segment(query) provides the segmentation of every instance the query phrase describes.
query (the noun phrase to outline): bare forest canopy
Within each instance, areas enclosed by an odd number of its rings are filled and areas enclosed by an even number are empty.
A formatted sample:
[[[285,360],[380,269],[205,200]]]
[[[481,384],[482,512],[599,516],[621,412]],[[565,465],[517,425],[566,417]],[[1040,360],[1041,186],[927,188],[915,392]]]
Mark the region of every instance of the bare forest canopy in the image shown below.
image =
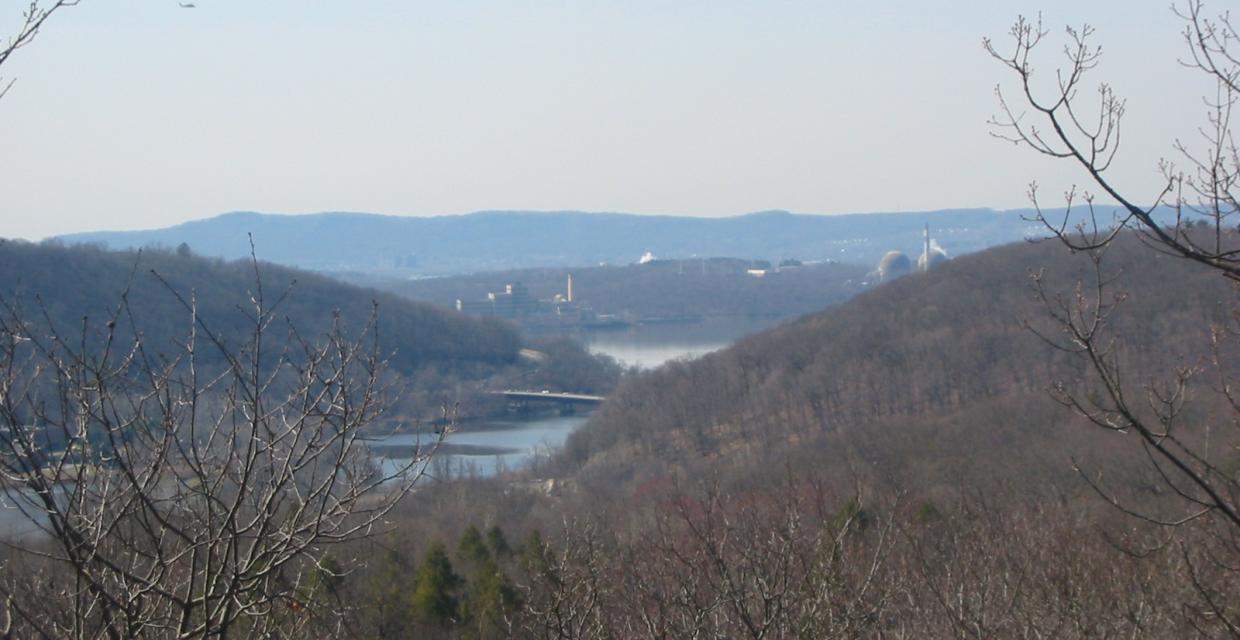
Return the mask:
[[[574,301],[602,314],[634,314],[643,318],[664,317],[740,315],[747,316],[786,317],[813,312],[845,300],[865,288],[867,268],[841,263],[822,263],[782,267],[778,270],[754,261],[725,258],[678,260],[657,260],[644,264],[572,268],[545,268],[487,272],[435,278],[407,279],[355,276],[347,279],[439,305],[452,306],[458,300],[473,301],[485,299],[489,292],[504,291],[505,284],[520,283],[528,289],[530,296],[542,300],[566,294],[568,276],[573,277]],[[751,268],[767,266],[761,278],[749,273]]]
[[[1182,0],[1171,7],[1187,50],[1176,62],[1209,78],[1200,140],[1172,144],[1177,160],[1160,160],[1149,210],[1127,196],[1110,174],[1128,101],[1105,83],[1090,91],[1101,54],[1089,25],[1066,28],[1060,71],[1036,70],[1030,53],[1053,32],[1040,19],[1017,18],[1008,42],[982,41],[1010,79],[998,85],[990,134],[1078,168],[1090,187],[1065,193],[1067,209],[1040,208],[1021,211],[968,210],[823,216],[774,211],[727,218],[504,211],[424,218],[334,212],[300,216],[234,213],[153,231],[81,233],[43,243],[0,243],[0,498],[37,530],[0,543],[0,638],[1120,638],[1240,638],[1240,259],[1240,162],[1230,122],[1240,99],[1240,34],[1230,16],[1199,0]],[[577,276],[573,299],[606,313],[630,311],[674,321],[696,314],[797,313],[847,300],[703,356],[629,374],[565,338],[534,341],[503,322],[472,318],[409,299],[477,298],[520,277],[539,299],[562,292],[568,268]],[[398,470],[373,457],[371,426],[383,415],[421,413],[446,401],[499,410],[505,401],[483,390],[518,387],[608,395],[565,445],[514,472],[446,481],[421,446]],[[22,3],[24,20],[0,48],[0,65],[32,39],[52,13],[78,0]],[[535,305],[517,287],[489,306],[519,318]],[[742,274],[745,260],[793,267],[759,281]],[[926,224],[948,261],[909,274],[922,246],[927,267],[940,257],[921,233]],[[329,280],[325,272],[392,289],[387,293]],[[882,284],[862,274],[883,257]],[[197,361],[198,330],[215,346]],[[1049,233],[1050,242],[1006,244]],[[1121,204],[1098,207],[1091,192]],[[437,443],[453,430],[434,425]]]
[[[929,223],[933,237],[952,256],[1043,234],[1044,228],[1032,220],[1033,210],[959,209],[927,212],[814,215],[777,211],[719,218],[638,215],[618,213],[492,211],[461,215],[418,218],[357,213],[322,213],[310,215],[278,215],[247,212],[231,213],[157,230],[77,233],[61,237],[67,243],[100,243],[115,250],[152,246],[174,247],[184,242],[201,255],[234,259],[246,256],[247,234],[253,235],[265,260],[318,271],[350,271],[396,275],[438,275],[493,270],[634,263],[648,251],[658,258],[727,256],[767,260],[840,261],[872,266],[888,251],[919,252],[923,226]],[[1105,223],[1110,213],[1102,206],[1098,215]],[[1063,212],[1047,211],[1052,220]],[[1073,223],[1084,219],[1074,212]]]
[[[1071,255],[1057,242],[1015,244],[959,258],[927,273],[917,273],[859,294],[847,303],[742,340],[732,347],[691,362],[676,362],[626,381],[565,447],[562,461],[582,484],[609,493],[659,478],[768,473],[791,461],[807,469],[849,469],[850,459],[882,482],[901,487],[1016,482],[1033,492],[1073,480],[1068,461],[1073,456],[1109,466],[1120,464],[1111,451],[1116,439],[1099,439],[1048,394],[1054,380],[1075,388],[1084,373],[1080,359],[1048,345],[1024,324],[1053,334],[1046,308],[1036,294],[1031,275],[1045,269],[1043,284],[1050,293],[1071,298],[1078,281],[1090,284],[1092,264],[1081,254]],[[1211,270],[1153,251],[1126,235],[1109,250],[1103,271],[1124,298],[1111,323],[1134,395],[1182,365],[1198,366],[1210,349],[1209,325],[1228,319],[1234,287]]]
[[[844,304],[742,340],[728,349],[626,378],[559,455],[533,469],[540,481],[482,480],[430,487],[401,505],[402,528],[368,549],[385,559],[350,578],[338,598],[379,604],[361,609],[355,624],[364,637],[391,637],[395,628],[468,638],[485,627],[494,637],[692,637],[706,628],[710,637],[979,638],[1180,637],[1189,624],[1203,630],[1194,637],[1229,637],[1200,602],[1219,597],[1232,612],[1236,583],[1210,563],[1231,548],[1196,529],[1167,530],[1127,516],[1096,495],[1086,476],[1123,505],[1163,518],[1183,513],[1179,501],[1130,433],[1097,430],[1056,401],[1052,388],[1096,391],[1080,358],[1052,347],[1033,332],[1056,332],[1032,277],[1039,274],[1049,301],[1092,299],[1097,272],[1088,256],[1053,242],[1015,244],[973,254],[865,291]],[[1211,453],[1228,469],[1240,468],[1239,450],[1226,437],[1226,398],[1211,392],[1211,328],[1232,318],[1235,287],[1213,270],[1153,250],[1126,232],[1107,248],[1101,272],[1118,304],[1105,339],[1115,338],[1129,390],[1137,398],[1184,366],[1201,367],[1202,376],[1191,382],[1179,437],[1196,443],[1213,424]],[[476,526],[487,528],[493,562],[477,575]],[[1219,354],[1228,377],[1240,361],[1232,345]],[[480,620],[475,611],[484,599],[503,614]],[[431,593],[450,605],[436,611],[424,606]]]
[[[125,313],[118,322],[122,342],[139,333],[151,353],[176,353],[191,331],[190,302],[204,326],[209,327],[227,348],[237,348],[253,330],[251,298],[261,292],[278,321],[268,329],[273,354],[299,338],[314,342],[338,321],[346,334],[368,341],[374,338],[390,372],[403,380],[401,408],[422,413],[438,410],[443,403],[469,398],[485,388],[504,388],[518,378],[546,388],[599,393],[615,382],[616,367],[565,341],[530,344],[512,325],[498,320],[473,318],[387,293],[346,284],[317,274],[247,259],[229,261],[196,256],[186,250],[109,251],[89,246],[66,247],[52,241],[38,244],[7,240],[0,243],[0,298],[16,316],[50,334],[53,329],[64,339],[87,338],[88,350],[97,349],[110,319],[125,294],[131,314]],[[201,365],[222,367],[218,349],[201,349]],[[548,353],[541,363],[522,361],[519,350],[529,347]],[[363,336],[373,313],[376,320],[371,334]]]

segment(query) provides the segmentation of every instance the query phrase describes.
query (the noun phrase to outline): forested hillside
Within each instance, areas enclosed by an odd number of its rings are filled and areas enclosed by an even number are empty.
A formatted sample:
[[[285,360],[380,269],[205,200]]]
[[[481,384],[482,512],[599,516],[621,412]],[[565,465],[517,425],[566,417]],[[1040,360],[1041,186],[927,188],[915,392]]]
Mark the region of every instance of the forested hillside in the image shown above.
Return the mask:
[[[148,347],[166,350],[175,342],[185,340],[192,328],[188,305],[193,302],[198,318],[229,348],[242,342],[253,328],[254,297],[261,295],[278,320],[267,329],[272,347],[288,348],[298,336],[313,342],[339,321],[346,334],[372,341],[392,372],[403,379],[401,399],[423,413],[487,385],[502,386],[518,375],[549,387],[598,392],[615,379],[615,371],[571,345],[530,345],[506,322],[473,318],[387,293],[345,284],[322,276],[262,262],[202,258],[183,251],[112,252],[93,247],[5,242],[0,243],[0,271],[6,278],[0,285],[0,298],[23,319],[72,342],[85,335],[89,343],[101,339],[124,294],[129,307],[116,324],[122,338],[140,333]],[[552,358],[536,366],[519,360],[518,351],[525,346],[544,348]],[[221,366],[219,349],[201,349],[202,364]],[[364,334],[373,313],[376,321],[369,334]]]
[[[1231,570],[1211,562],[1230,553],[1228,533],[1203,518],[1171,530],[1127,515],[1108,501],[1168,520],[1183,519],[1183,501],[1131,435],[1092,428],[1057,401],[1056,388],[1105,404],[1081,359],[1038,338],[1058,335],[1046,303],[1096,308],[1096,272],[1086,254],[1070,254],[1057,243],[1012,245],[972,255],[865,291],[846,303],[743,340],[729,349],[627,378],[560,454],[517,476],[424,484],[391,514],[389,532],[330,549],[309,583],[288,595],[279,614],[298,613],[292,627],[329,619],[353,637],[726,637],[1172,637],[1196,625],[1205,637],[1223,637],[1226,631],[1213,607],[1233,616],[1237,594]],[[1199,373],[1180,393],[1181,441],[1197,441],[1227,419],[1226,396],[1213,393],[1211,329],[1228,326],[1235,287],[1212,271],[1159,253],[1126,236],[1109,247],[1102,265],[1104,303],[1117,302],[1107,326],[1131,392],[1138,397],[1188,368]],[[232,274],[237,287],[249,287],[249,266],[160,253],[140,259],[179,274],[178,286],[189,286],[209,268]],[[92,256],[77,268],[119,269],[122,284],[137,255],[21,246],[18,250],[52,255],[38,266],[55,274],[54,262]],[[578,352],[562,342],[547,349],[557,363],[544,373],[570,379],[589,369]],[[1208,433],[1220,469],[1240,469],[1235,443],[1224,430]],[[359,290],[323,282],[328,289],[311,300],[354,300]],[[1236,367],[1234,347],[1221,342],[1216,358],[1227,371]],[[81,312],[71,298],[54,314],[65,322]],[[96,293],[65,283],[65,290],[92,301]],[[348,573],[333,573],[337,557],[354,564]],[[380,296],[380,311],[405,304]],[[22,304],[37,304],[27,287]]]
[[[533,470],[543,482],[529,485],[484,481],[433,487],[406,504],[401,530],[373,548],[388,560],[344,585],[345,598],[384,598],[384,605],[362,609],[352,624],[372,638],[410,629],[440,637],[794,637],[893,638],[1176,637],[1190,627],[1201,637],[1227,637],[1222,615],[1235,615],[1236,584],[1218,560],[1234,552],[1226,525],[1181,500],[1179,490],[1130,433],[1099,430],[1062,405],[1064,390],[1101,405],[1107,402],[1080,357],[1039,339],[1059,335],[1049,311],[1062,301],[1086,312],[1097,307],[1096,271],[1088,255],[1070,254],[1058,243],[1008,245],[868,290],[847,303],[743,340],[732,348],[628,378],[559,456]],[[1209,441],[1221,469],[1240,469],[1224,396],[1214,390],[1211,330],[1228,325],[1235,288],[1214,271],[1161,254],[1125,235],[1109,248],[1102,264],[1104,306],[1116,301],[1103,342],[1113,346],[1133,398],[1173,398],[1181,443]],[[1234,347],[1219,343],[1218,361],[1228,374],[1237,365]],[[430,594],[459,599],[443,610],[423,606]],[[388,569],[395,561],[419,572],[401,580]],[[1198,374],[1176,395],[1176,372]],[[489,529],[485,546],[471,524]],[[524,543],[508,547],[505,536],[520,536]]]
[[[845,451],[867,461],[879,477],[912,480],[1045,474],[1066,470],[1068,457],[1088,440],[1047,392],[1056,381],[1077,386],[1084,364],[1081,359],[1048,346],[1026,324],[1052,335],[1055,330],[1030,276],[1039,272],[1048,294],[1071,297],[1079,280],[1087,285],[1095,279],[1090,261],[1053,243],[1024,243],[961,257],[926,274],[913,274],[857,296],[848,303],[746,339],[731,348],[691,362],[675,363],[630,381],[617,392],[588,425],[571,438],[565,454],[577,467],[576,476],[609,485],[667,473],[666,468],[718,467],[719,461],[789,454],[841,461]],[[1217,275],[1184,261],[1153,252],[1131,238],[1111,248],[1102,267],[1123,299],[1111,327],[1135,393],[1148,380],[1168,377],[1177,365],[1200,364],[1200,354],[1209,353],[1209,325],[1227,320],[1232,287]]]

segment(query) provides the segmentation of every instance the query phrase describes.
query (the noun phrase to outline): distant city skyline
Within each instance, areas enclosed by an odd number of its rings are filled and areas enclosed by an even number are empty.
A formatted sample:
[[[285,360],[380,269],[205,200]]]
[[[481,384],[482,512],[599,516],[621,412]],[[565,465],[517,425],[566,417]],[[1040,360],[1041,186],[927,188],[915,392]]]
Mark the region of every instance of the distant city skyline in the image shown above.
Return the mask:
[[[1047,206],[1061,206],[1060,193],[1074,183],[1089,188],[1078,168],[992,138],[985,120],[997,110],[993,89],[1012,80],[980,47],[986,35],[1003,47],[1007,30],[1018,14],[1041,15],[1050,33],[1039,63],[1045,80],[1062,60],[1063,25],[1090,22],[1105,53],[1088,86],[1107,81],[1129,102],[1115,182],[1141,202],[1158,194],[1158,159],[1174,158],[1174,140],[1193,141],[1211,84],[1181,65],[1181,26],[1164,1],[934,3],[894,0],[882,4],[724,1],[593,3],[406,2],[322,3],[197,0],[187,9],[175,0],[84,1],[53,16],[37,39],[0,67],[0,77],[17,81],[0,103],[0,237],[36,238],[81,231],[157,228],[237,210],[283,213],[351,211],[420,216],[491,210],[573,210],[720,216],[775,209],[822,214],[980,207],[1025,208],[1027,184],[1038,181]],[[24,2],[0,7],[0,37],[15,31]]]

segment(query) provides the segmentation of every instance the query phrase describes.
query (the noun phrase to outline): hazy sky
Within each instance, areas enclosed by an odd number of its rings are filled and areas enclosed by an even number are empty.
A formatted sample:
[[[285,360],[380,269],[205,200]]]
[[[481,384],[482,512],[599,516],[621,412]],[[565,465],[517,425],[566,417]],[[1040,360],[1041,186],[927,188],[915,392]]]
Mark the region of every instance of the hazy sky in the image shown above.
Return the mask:
[[[1158,188],[1156,161],[1201,120],[1204,79],[1177,67],[1183,44],[1166,0],[1016,2],[631,0],[621,2],[196,0],[197,8],[181,9],[175,0],[85,0],[53,17],[37,40],[10,59],[0,74],[18,81],[0,104],[0,236],[34,238],[73,231],[160,227],[236,209],[291,213],[342,210],[404,215],[462,213],[484,209],[569,209],[718,216],[775,208],[812,213],[1024,206],[1027,182],[1037,178],[1049,199],[1080,178],[1078,171],[989,137],[985,119],[996,111],[993,86],[1010,79],[980,46],[983,35],[1001,39],[1017,14],[1043,14],[1055,41],[1042,52],[1048,68],[1058,62],[1063,24],[1093,23],[1106,53],[1094,80],[1109,80],[1129,100],[1123,151],[1115,179],[1142,200]],[[11,34],[26,1],[0,0],[0,29]]]

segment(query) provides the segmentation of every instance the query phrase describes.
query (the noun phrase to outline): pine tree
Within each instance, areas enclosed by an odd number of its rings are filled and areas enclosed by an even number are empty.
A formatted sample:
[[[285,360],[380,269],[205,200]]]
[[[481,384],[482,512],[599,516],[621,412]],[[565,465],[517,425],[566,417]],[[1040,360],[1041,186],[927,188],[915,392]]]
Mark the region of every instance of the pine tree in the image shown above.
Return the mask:
[[[415,618],[421,622],[442,625],[449,625],[457,619],[458,603],[455,593],[461,582],[461,578],[454,572],[445,547],[441,542],[435,542],[428,549],[415,575],[414,592],[412,598],[412,607]]]
[[[512,551],[505,535],[498,525],[490,527],[486,535],[488,546],[497,559],[503,558],[511,555]]]
[[[460,559],[469,565],[471,569],[476,570],[482,565],[492,561],[492,556],[479,530],[472,524],[462,533],[457,546],[457,554]]]

